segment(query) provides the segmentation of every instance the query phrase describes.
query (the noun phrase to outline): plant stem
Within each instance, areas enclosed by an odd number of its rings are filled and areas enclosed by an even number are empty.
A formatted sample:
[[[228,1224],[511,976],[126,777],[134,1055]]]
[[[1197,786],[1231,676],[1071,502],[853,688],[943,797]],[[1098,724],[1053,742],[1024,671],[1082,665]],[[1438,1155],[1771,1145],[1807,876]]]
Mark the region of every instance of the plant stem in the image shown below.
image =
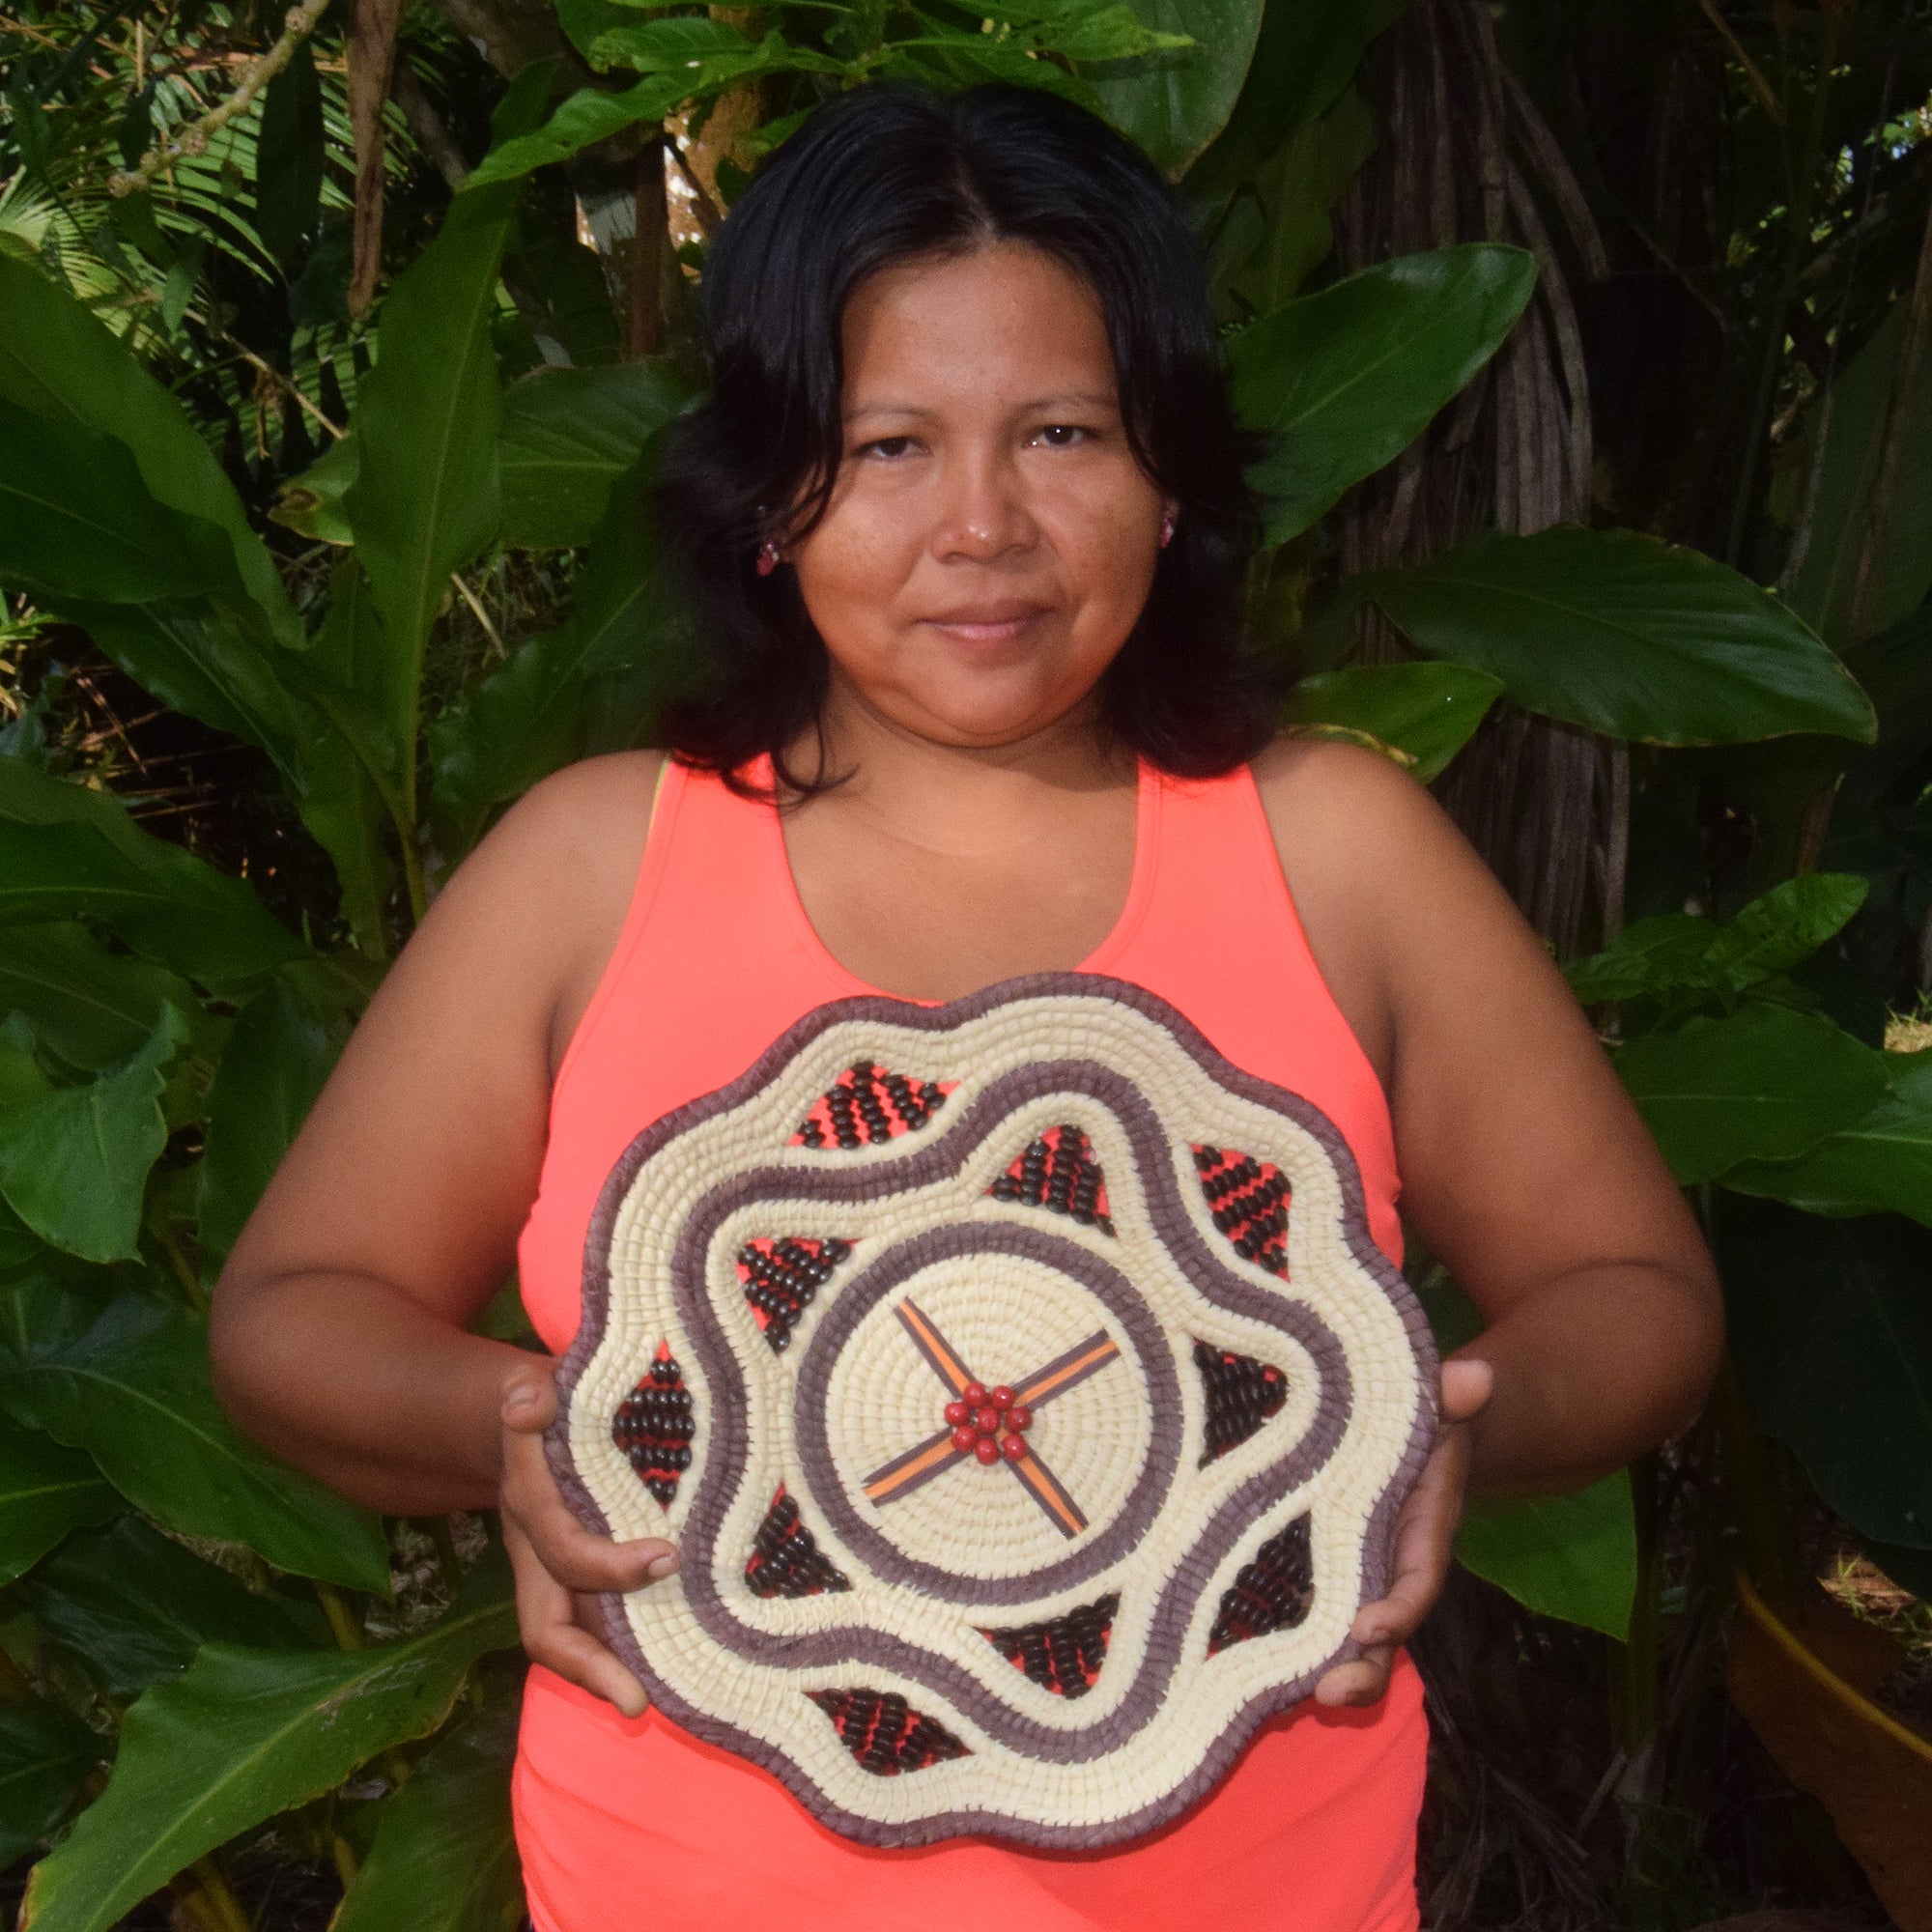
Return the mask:
[[[252,1932],[251,1922],[224,1875],[210,1856],[205,1856],[189,1867],[193,1883],[186,1901],[213,1932]]]
[[[345,1890],[355,1884],[358,1868],[354,1852],[340,1832],[330,1833],[330,1856]]]
[[[193,1270],[178,1239],[164,1221],[156,1220],[149,1225],[164,1254],[190,1306],[198,1314],[206,1317],[210,1310],[210,1297]]]
[[[340,1651],[358,1652],[366,1648],[366,1639],[360,1622],[347,1600],[335,1586],[321,1579],[312,1579],[314,1589],[330,1625],[332,1634]]]

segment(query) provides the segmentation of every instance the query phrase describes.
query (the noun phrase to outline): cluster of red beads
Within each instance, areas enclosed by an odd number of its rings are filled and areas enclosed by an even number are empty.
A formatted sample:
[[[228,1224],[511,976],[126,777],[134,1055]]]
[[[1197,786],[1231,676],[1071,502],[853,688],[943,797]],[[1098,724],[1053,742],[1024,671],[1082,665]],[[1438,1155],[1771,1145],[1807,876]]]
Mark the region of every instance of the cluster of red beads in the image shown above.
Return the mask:
[[[957,1399],[945,1406],[944,1419],[951,1426],[953,1448],[963,1454],[972,1453],[980,1463],[991,1466],[1002,1459],[1017,1463],[1029,1454],[1024,1437],[1033,1418],[1030,1407],[1015,1401],[1013,1389],[1004,1385],[988,1389],[977,1381],[967,1383]]]

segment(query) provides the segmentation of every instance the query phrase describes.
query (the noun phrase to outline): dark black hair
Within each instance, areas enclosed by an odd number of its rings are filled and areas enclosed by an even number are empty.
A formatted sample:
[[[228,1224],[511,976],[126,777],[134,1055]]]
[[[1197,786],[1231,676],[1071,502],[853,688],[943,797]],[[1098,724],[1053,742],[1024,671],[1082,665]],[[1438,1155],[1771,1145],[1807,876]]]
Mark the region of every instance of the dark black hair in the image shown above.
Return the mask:
[[[712,388],[668,440],[656,492],[657,522],[685,596],[698,682],[661,715],[661,733],[683,762],[718,772],[743,789],[742,766],[768,752],[786,789],[816,788],[785,766],[782,749],[814,723],[827,687],[827,659],[789,569],[759,577],[756,554],[767,538],[801,536],[822,513],[843,448],[840,328],[845,304],[865,279],[891,265],[1002,241],[1026,242],[1065,263],[1094,290],[1107,324],[1128,442],[1151,479],[1180,507],[1141,617],[1101,682],[1102,718],[1118,738],[1177,776],[1218,776],[1253,754],[1273,730],[1272,686],[1243,644],[1243,585],[1259,522],[1242,468],[1251,451],[1233,414],[1198,251],[1168,186],[1139,150],[1084,109],[1049,93],[995,84],[950,97],[884,82],[856,88],[812,113],[744,188],[711,244],[701,289]]]

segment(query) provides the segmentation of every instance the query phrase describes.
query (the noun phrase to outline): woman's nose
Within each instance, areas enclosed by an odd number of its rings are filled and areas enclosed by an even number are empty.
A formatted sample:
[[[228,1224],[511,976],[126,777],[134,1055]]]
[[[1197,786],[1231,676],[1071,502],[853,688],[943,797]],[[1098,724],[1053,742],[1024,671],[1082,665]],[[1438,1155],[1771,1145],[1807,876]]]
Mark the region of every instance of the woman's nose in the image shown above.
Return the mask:
[[[948,466],[932,549],[940,560],[993,561],[1006,554],[1030,549],[1037,539],[1037,527],[1025,502],[1017,474],[1010,462],[987,456],[975,456]]]

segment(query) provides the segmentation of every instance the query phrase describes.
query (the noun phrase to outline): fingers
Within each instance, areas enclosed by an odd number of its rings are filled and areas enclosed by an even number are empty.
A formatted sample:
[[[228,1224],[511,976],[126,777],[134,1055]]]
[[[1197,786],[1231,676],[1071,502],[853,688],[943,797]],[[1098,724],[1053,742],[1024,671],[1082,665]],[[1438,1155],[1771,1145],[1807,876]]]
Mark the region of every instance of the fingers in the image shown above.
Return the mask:
[[[1467,1422],[1486,1406],[1493,1391],[1493,1368],[1489,1362],[1478,1357],[1452,1357],[1441,1364],[1439,1404],[1442,1422],[1449,1423]]]
[[[1319,1680],[1313,1694],[1317,1702],[1329,1706],[1362,1706],[1378,1702],[1386,1692],[1394,1656],[1394,1645],[1370,1646],[1356,1660],[1332,1667]]]
[[[1313,1692],[1318,1702],[1329,1705],[1366,1705],[1385,1694],[1396,1648],[1412,1635],[1440,1592],[1453,1554],[1454,1537],[1461,1516],[1470,1448],[1465,1424],[1489,1403],[1494,1386],[1492,1365],[1478,1358],[1457,1358],[1442,1363],[1440,1401],[1442,1427],[1423,1469],[1398,1516],[1391,1554],[1391,1577],[1385,1596],[1360,1609],[1350,1628],[1350,1636],[1363,1647],[1357,1658],[1324,1672]]]
[[[504,1429],[521,1434],[540,1435],[555,1417],[555,1400],[554,1378],[554,1363],[533,1356],[527,1369],[521,1367],[512,1371],[501,1387],[500,1413]]]
[[[581,1607],[575,1595],[552,1576],[519,1527],[506,1517],[503,1529],[516,1581],[516,1602],[523,1645],[532,1661],[609,1702],[628,1718],[640,1717],[648,1707],[648,1698],[637,1678],[605,1644],[577,1622]]]
[[[514,1520],[537,1560],[558,1584],[584,1593],[628,1593],[673,1575],[679,1563],[674,1547],[660,1537],[617,1542],[583,1527],[562,1497],[549,1465],[542,1435],[556,1412],[550,1367],[533,1360],[529,1370],[514,1370],[502,1392],[502,1479],[499,1500],[506,1522]]]

